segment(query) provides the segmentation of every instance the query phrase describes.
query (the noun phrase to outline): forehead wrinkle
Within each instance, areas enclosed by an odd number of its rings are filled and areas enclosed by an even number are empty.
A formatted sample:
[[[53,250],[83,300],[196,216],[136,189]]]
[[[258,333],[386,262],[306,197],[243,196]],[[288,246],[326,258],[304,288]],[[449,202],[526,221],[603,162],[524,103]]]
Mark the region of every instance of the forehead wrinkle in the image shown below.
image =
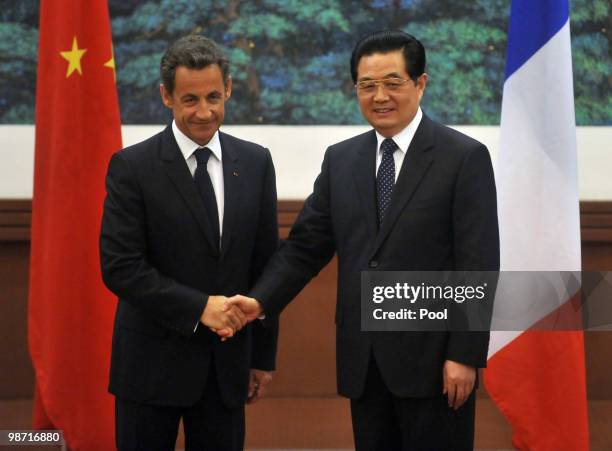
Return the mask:
[[[200,98],[203,97],[208,97],[212,95],[223,95],[222,86],[211,86],[211,83],[205,83],[201,81],[189,81],[189,82],[178,85],[175,88],[175,94],[181,99],[186,99],[190,97]]]
[[[225,85],[220,70],[215,66],[208,66],[202,69],[191,69],[180,66],[177,70],[175,76],[175,89],[189,94],[197,95],[200,93],[207,95],[212,91],[220,91],[224,89]]]
[[[374,71],[388,71],[397,73],[404,72],[408,73],[404,56],[400,50],[385,52],[378,52],[362,56],[357,65],[357,73],[358,75],[365,70],[369,72]]]

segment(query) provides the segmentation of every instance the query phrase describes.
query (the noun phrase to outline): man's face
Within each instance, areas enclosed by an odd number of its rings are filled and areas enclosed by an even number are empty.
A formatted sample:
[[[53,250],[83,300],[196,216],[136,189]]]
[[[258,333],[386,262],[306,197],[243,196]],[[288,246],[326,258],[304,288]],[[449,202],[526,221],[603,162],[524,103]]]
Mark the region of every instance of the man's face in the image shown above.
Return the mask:
[[[171,109],[176,123],[179,129],[192,140],[200,145],[208,143],[223,121],[225,101],[231,96],[231,77],[224,85],[221,69],[216,63],[200,69],[190,69],[181,65],[176,69],[174,90],[171,95],[162,84],[160,90],[163,102],[167,107]]]
[[[357,95],[361,111],[366,120],[381,134],[386,137],[391,137],[397,134],[410,123],[415,116],[427,83],[427,75],[423,74],[418,78],[416,83],[410,79],[407,72],[403,54],[401,50],[384,53],[376,53],[361,57],[357,67],[357,83],[367,80],[381,80],[393,78],[409,79],[399,87],[391,89],[386,88],[382,83],[378,83],[373,90],[365,90],[357,89]]]

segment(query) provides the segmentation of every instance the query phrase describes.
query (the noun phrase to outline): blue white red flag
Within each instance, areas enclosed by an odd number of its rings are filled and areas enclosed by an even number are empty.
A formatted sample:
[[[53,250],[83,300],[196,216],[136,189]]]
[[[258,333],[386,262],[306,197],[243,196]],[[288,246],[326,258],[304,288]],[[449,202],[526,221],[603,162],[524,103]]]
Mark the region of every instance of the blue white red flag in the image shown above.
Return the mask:
[[[501,247],[501,269],[507,271],[580,271],[581,265],[579,206],[575,124],[568,0],[513,0],[511,8],[506,69],[501,116],[501,141],[496,165]],[[490,395],[512,426],[514,447],[527,450],[587,450],[589,445],[583,334],[579,331],[513,331],[492,333],[488,365],[485,371],[485,384]],[[523,299],[532,306],[538,301],[526,289]],[[539,313],[541,319],[554,312],[544,310]],[[564,301],[571,302],[571,293]]]

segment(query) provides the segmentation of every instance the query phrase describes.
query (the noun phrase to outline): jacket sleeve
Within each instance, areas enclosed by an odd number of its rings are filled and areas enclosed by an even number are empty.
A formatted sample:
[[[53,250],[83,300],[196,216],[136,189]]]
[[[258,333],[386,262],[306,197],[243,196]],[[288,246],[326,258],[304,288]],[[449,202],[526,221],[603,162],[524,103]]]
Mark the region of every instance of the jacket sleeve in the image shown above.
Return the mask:
[[[261,303],[266,315],[278,315],[286,306],[304,287],[333,257],[335,250],[335,245],[331,220],[329,183],[330,149],[326,151],[321,171],[315,182],[313,192],[306,200],[302,209],[287,238],[277,253],[273,256],[250,294]]]
[[[459,171],[454,192],[453,217],[454,268],[458,271],[498,271],[500,263],[498,219],[497,212],[496,191],[493,170],[488,150],[483,144],[468,152]],[[450,333],[446,355],[447,359],[477,367],[486,367],[489,338],[489,331],[457,331]]]
[[[192,335],[208,300],[208,295],[165,276],[147,261],[146,216],[141,186],[129,162],[121,151],[111,158],[106,178],[106,192],[100,237],[100,252],[102,276],[107,287],[123,301],[127,302],[157,323],[187,336]]]
[[[266,264],[278,247],[277,197],[275,172],[270,152],[266,148],[267,163],[261,202],[261,207],[251,267],[251,287],[260,276]],[[279,325],[278,316],[270,315],[265,321],[257,320],[252,323],[253,343],[251,368],[270,371],[275,369],[275,363]]]

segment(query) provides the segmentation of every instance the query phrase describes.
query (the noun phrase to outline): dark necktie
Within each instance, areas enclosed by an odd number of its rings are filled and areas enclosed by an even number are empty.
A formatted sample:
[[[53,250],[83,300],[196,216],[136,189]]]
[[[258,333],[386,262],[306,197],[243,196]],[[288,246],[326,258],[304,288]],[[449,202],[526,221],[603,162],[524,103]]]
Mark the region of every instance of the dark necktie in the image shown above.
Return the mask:
[[[382,142],[381,147],[383,151],[383,156],[378,170],[376,182],[377,182],[377,200],[379,224],[381,224],[384,218],[388,206],[390,202],[395,182],[395,166],[393,154],[398,147],[392,139],[387,138]]]
[[[213,230],[214,237],[217,244],[217,250],[219,246],[220,234],[218,210],[214,189],[207,169],[207,163],[211,154],[210,148],[199,148],[194,152],[197,162],[197,167],[194,176],[194,181],[197,189],[202,199]]]

